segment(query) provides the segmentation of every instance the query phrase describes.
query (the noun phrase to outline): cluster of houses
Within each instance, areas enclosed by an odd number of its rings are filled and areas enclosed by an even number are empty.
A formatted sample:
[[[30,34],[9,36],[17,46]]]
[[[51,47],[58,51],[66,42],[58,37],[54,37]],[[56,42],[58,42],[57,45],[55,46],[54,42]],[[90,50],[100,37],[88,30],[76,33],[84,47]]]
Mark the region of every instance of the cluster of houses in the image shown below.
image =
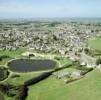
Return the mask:
[[[77,60],[79,60],[80,64],[83,65],[87,65],[89,67],[94,67],[95,65],[95,59],[85,54],[83,51],[84,48],[88,47],[87,41],[89,40],[87,39],[97,36],[101,36],[101,31],[97,31],[97,33],[94,31],[92,31],[92,24],[91,27],[82,23],[82,26],[81,24],[73,23],[62,23],[55,27],[59,30],[58,31],[50,32],[51,31],[45,32],[38,32],[20,31],[19,29],[15,29],[9,30],[5,32],[1,32],[0,35],[0,49],[3,50],[16,50],[17,48],[24,47],[33,48],[34,50],[34,51],[42,53],[58,53],[62,55],[68,55],[69,58],[74,61]],[[81,51],[78,57],[77,53],[79,53],[80,52],[78,51]],[[26,54],[29,55],[31,54]]]
[[[79,79],[83,77],[82,75],[82,71],[78,70],[79,71],[73,71],[71,72],[67,71],[63,72],[65,71],[61,71],[53,73],[54,76],[58,79],[60,79],[64,81],[65,82],[73,81],[74,80]]]
[[[68,28],[70,25],[68,25],[68,23],[66,24],[61,24],[61,25],[57,27],[59,31],[53,32],[33,32],[21,31],[17,29],[8,30],[8,31],[0,33],[0,49],[12,49],[16,50],[14,49],[21,47],[26,47],[33,48],[40,51],[49,52],[53,52],[51,51],[62,53],[60,54],[64,54],[67,53],[70,49],[74,48],[77,49],[81,49],[87,45],[86,43],[88,39],[89,38],[93,37],[99,34],[101,34],[101,33],[96,34],[96,33],[89,31],[91,29],[85,30],[81,30],[76,28],[78,27],[74,27],[74,24],[71,24],[71,26],[72,27]]]

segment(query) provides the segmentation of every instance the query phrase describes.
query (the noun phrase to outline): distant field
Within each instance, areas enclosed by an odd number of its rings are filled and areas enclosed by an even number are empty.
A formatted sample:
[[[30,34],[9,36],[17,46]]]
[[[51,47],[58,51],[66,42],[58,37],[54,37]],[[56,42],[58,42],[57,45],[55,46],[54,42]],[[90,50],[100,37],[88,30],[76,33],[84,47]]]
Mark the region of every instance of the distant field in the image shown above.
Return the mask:
[[[90,40],[89,41],[89,46],[94,49],[100,51],[101,51],[101,38],[95,38]]]
[[[83,78],[82,79],[69,84],[66,84],[60,81],[61,80],[56,80],[55,78],[51,77],[33,86],[29,87],[28,97],[27,100],[33,100],[34,97],[34,100],[87,100],[85,99],[90,100],[101,100],[101,80],[100,75],[101,77],[101,72],[99,70],[95,69],[95,70],[90,73],[89,73]]]
[[[55,27],[37,27],[39,28],[34,28],[31,30],[36,31],[57,31],[59,30]]]

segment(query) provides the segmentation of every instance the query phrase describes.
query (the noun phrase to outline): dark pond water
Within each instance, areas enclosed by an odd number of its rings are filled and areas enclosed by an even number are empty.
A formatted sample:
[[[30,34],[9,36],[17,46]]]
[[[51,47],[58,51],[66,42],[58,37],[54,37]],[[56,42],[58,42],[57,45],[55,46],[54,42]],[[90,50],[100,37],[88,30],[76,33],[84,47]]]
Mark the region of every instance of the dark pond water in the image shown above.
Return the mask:
[[[8,63],[9,69],[13,71],[22,72],[27,72],[38,71],[52,69],[56,67],[56,62],[52,60],[35,60],[21,59],[17,59],[19,60],[14,60]]]

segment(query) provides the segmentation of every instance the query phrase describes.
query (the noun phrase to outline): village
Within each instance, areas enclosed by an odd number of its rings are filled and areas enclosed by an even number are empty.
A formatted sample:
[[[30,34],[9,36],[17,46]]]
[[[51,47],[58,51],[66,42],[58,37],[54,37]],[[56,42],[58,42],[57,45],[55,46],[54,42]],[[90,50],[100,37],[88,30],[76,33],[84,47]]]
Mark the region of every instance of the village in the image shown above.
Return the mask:
[[[101,0],[0,0],[0,100],[87,100],[101,100]]]
[[[20,92],[22,91],[27,94],[27,91],[23,89],[23,85],[26,89],[28,86],[29,90],[27,90],[32,93],[28,93],[28,98],[33,97],[33,92],[30,91],[32,91],[36,90],[34,88],[34,84],[39,85],[42,87],[44,86],[37,83],[46,81],[45,84],[47,84],[47,78],[48,78],[50,86],[55,84],[57,87],[61,87],[61,82],[66,85],[75,81],[85,79],[86,75],[86,74],[93,73],[96,69],[100,71],[101,71],[101,48],[100,44],[101,40],[101,27],[100,29],[101,24],[97,22],[96,23],[84,22],[55,22],[51,22],[1,22],[0,27],[0,71],[1,71],[0,75],[2,76],[0,79],[2,84],[0,86],[1,86],[0,90],[7,99],[8,99],[9,96],[12,100],[12,98],[14,94],[14,98],[21,98]],[[5,91],[1,88],[3,87],[10,87],[10,85],[13,86],[9,91]],[[15,90],[16,85],[19,85],[17,84],[21,84],[17,90]],[[23,83],[22,90],[20,90],[20,87]],[[33,87],[29,89],[31,83]],[[12,93],[12,88],[15,92],[16,93]],[[19,100],[23,100],[21,99],[16,99]],[[26,96],[22,96],[25,97],[26,99]],[[47,86],[44,87],[47,88]],[[16,94],[17,91],[17,96]]]
[[[25,30],[22,31],[17,28],[13,27],[12,29],[12,27],[5,31],[0,32],[0,49],[3,50],[15,50],[18,48],[23,48],[21,47],[33,49],[34,51],[38,53],[42,53],[47,54],[47,53],[51,54],[55,54],[66,55],[72,60],[74,61],[79,60],[81,65],[83,65],[87,64],[88,67],[95,67],[95,65],[96,59],[93,58],[88,55],[87,56],[86,49],[90,50],[91,49],[88,44],[89,39],[92,38],[97,37],[101,37],[101,31],[99,27],[100,27],[100,24],[92,23],[91,24],[87,23],[74,22],[62,23],[53,23],[51,22],[47,24],[50,25],[54,25],[51,27],[56,28],[54,29],[58,31],[52,31],[54,30],[47,31],[47,29],[44,31],[33,31],[33,32],[29,30],[30,31]],[[41,26],[42,22],[41,25],[39,22],[39,28],[44,26],[49,28],[46,23],[43,23],[43,26]],[[96,27],[95,29],[94,25],[96,26],[98,25],[97,29]],[[33,27],[35,27],[36,24],[35,23]],[[27,27],[28,29],[28,24]],[[5,26],[6,28],[6,25]]]

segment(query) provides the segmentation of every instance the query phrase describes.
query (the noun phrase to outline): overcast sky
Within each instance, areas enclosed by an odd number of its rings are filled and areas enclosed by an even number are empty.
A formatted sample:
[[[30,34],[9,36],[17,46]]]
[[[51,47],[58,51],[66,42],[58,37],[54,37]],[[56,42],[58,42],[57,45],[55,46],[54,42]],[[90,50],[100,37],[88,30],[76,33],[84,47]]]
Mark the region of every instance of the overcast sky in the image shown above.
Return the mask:
[[[43,17],[47,18],[48,16],[48,18],[55,17],[101,17],[101,0],[0,0],[0,18],[36,18]]]

